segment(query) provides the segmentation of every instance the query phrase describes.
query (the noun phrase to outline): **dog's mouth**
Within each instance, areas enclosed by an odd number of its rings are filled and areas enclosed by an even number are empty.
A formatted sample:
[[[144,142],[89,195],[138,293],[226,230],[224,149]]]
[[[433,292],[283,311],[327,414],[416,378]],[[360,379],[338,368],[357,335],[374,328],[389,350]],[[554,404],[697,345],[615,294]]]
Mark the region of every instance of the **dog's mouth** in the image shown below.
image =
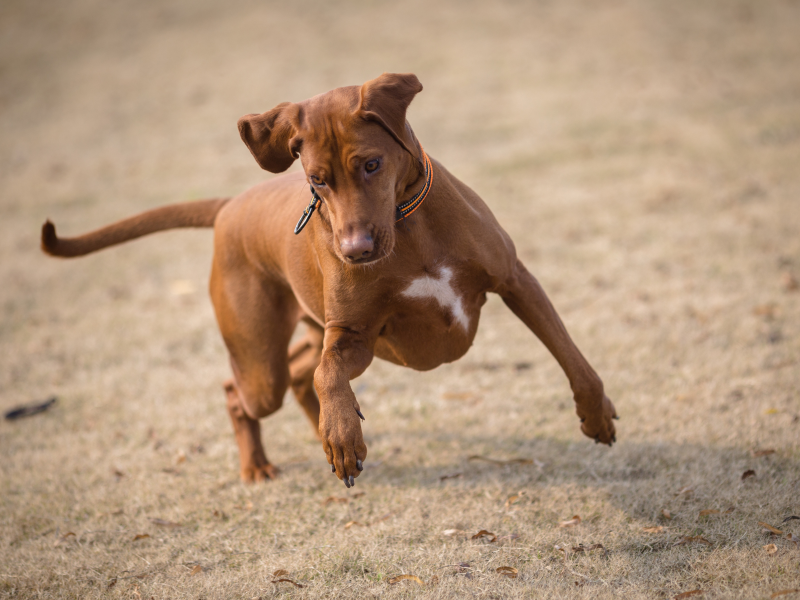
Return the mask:
[[[344,262],[351,265],[366,265],[376,263],[382,260],[388,256],[388,253],[381,248],[376,248],[369,257],[352,258],[345,256],[341,257]]]
[[[372,258],[374,257],[370,257],[368,258],[363,258],[355,259],[345,258],[345,262],[352,265],[363,265],[370,264],[376,262],[383,257]]]

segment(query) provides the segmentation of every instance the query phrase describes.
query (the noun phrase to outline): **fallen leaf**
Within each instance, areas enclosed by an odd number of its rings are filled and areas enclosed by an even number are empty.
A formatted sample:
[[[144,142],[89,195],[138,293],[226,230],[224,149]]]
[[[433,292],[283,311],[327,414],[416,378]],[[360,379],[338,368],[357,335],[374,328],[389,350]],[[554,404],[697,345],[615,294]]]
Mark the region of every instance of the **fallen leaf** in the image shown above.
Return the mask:
[[[696,542],[711,546],[711,542],[700,536],[682,536],[681,539],[674,543],[673,546],[684,545],[689,543]]]
[[[118,480],[124,477],[125,475],[121,470],[117,469],[113,469],[112,472],[112,473]]]
[[[184,451],[180,450],[176,458],[176,464],[180,464],[184,463],[187,459],[187,457]]]
[[[526,458],[516,458],[504,460],[496,459],[479,455],[472,455],[468,457],[468,461],[472,461],[476,460],[488,462],[494,464],[500,465],[521,464],[533,464],[535,460]]]
[[[750,477],[754,477],[756,476],[756,472],[754,470],[750,469],[742,473],[741,480],[743,481],[749,478]]]
[[[508,566],[504,566],[496,568],[496,573],[514,579],[518,577],[518,569]]]
[[[776,449],[762,449],[760,450],[753,450],[751,454],[752,454],[752,456],[756,458],[770,455],[776,453]]]
[[[359,522],[352,520],[345,524],[344,527],[345,529],[349,529],[353,527],[354,526],[359,526],[364,527],[365,525]]]
[[[277,584],[283,582],[289,583],[298,588],[303,588],[304,586],[300,584],[299,584],[292,580],[287,578],[282,578],[280,579],[274,580],[270,583]]]
[[[466,562],[461,562],[457,565],[451,565],[457,567],[456,573],[465,573],[469,574],[470,573],[472,569],[470,563]]]
[[[150,536],[151,535],[144,533],[146,534],[138,534],[134,537],[132,541],[136,541],[140,539],[149,538]]]
[[[322,503],[326,506],[332,503],[339,503],[343,504],[349,502],[348,498],[342,497],[338,497],[330,496],[325,499]]]
[[[699,513],[699,517],[706,516],[713,514],[719,514],[720,512],[719,510],[713,509],[707,509],[705,510],[701,510]]]
[[[694,596],[702,595],[704,592],[699,589],[686,592],[676,595],[673,600],[680,600]]]
[[[772,599],[789,594],[796,593],[800,592],[800,588],[796,588],[794,589],[790,589],[782,590],[774,593],[769,597]]]
[[[457,535],[463,535],[467,534],[467,532],[463,530],[457,529],[449,529],[443,531],[443,535],[449,537]]]
[[[472,536],[471,537],[472,540],[479,539],[486,537],[490,543],[497,541],[497,536],[491,532],[485,530],[481,530]]]
[[[588,547],[581,544],[577,545],[579,546],[572,547],[572,551],[577,553],[582,552],[589,552],[598,549],[606,550],[602,544],[594,544]]]
[[[392,511],[390,512],[385,514],[374,521],[376,523],[383,522],[396,514],[400,511]]]
[[[62,535],[55,541],[54,546],[58,546],[59,545],[70,537],[77,537],[75,533],[73,532],[68,532]]]
[[[425,585],[423,581],[418,577],[414,575],[407,574],[403,574],[390,578],[388,581],[389,584],[393,585],[405,580],[415,581],[414,582],[421,586]]]
[[[506,511],[507,510],[514,504],[519,501],[519,500],[521,496],[519,494],[515,494],[510,496],[509,496],[506,501],[504,506]]]
[[[290,572],[284,569],[279,569],[277,570],[272,573],[273,577],[279,577],[290,574],[288,573]]]
[[[460,478],[463,474],[461,472],[457,472],[455,473],[447,474],[440,476],[439,481],[444,481],[450,479]]]
[[[793,274],[789,272],[784,272],[781,277],[781,284],[785,291],[794,291],[800,288],[800,284]]]
[[[672,516],[670,511],[666,509],[663,509],[662,512],[662,516],[667,519],[670,520],[672,519]]]
[[[653,527],[644,528],[642,531],[646,533],[662,533],[665,527],[661,526],[655,526]]]
[[[785,518],[781,523],[785,523],[791,520],[800,520],[800,516],[792,515],[790,516]]]
[[[181,524],[158,518],[151,518],[150,521],[154,524],[158,526],[170,528],[176,528],[181,527]]]
[[[784,533],[783,531],[772,526],[767,523],[758,521],[758,525],[759,525],[770,532],[775,535],[783,535]]]
[[[36,402],[36,403],[19,406],[4,413],[4,418],[7,420],[14,420],[30,416],[41,413],[51,408],[56,403],[57,398],[54,396],[43,402]]]
[[[780,411],[778,409],[774,408],[769,408],[764,411],[764,414],[769,415],[778,414]]]
[[[190,573],[190,575],[195,575],[203,572],[203,568],[199,565],[196,565],[192,570]]]
[[[253,505],[252,501],[248,501],[246,504],[242,505],[234,505],[234,509],[235,508],[239,510],[248,510],[248,511],[253,509]]]
[[[693,489],[689,486],[685,486],[681,488],[675,493],[675,497],[683,494],[689,495],[693,493]]]
[[[581,519],[579,515],[574,515],[571,519],[560,522],[558,526],[560,528],[569,527],[577,525],[581,523]]]
[[[220,511],[216,509],[212,511],[212,516],[218,518],[222,519],[226,519],[228,518],[227,514],[223,511]]]
[[[351,497],[354,499],[361,497],[367,494],[363,491],[360,491],[358,492],[353,493]]]
[[[776,545],[774,544],[768,544],[763,546],[764,549],[768,555],[773,555],[777,553],[778,549]]]
[[[800,536],[793,534],[789,533],[791,534],[787,534],[786,539],[791,542],[795,544],[796,547],[800,546]]]
[[[767,303],[758,305],[753,308],[753,314],[757,316],[761,316],[769,319],[773,319],[776,315],[777,309],[777,305],[774,303]]]
[[[735,511],[735,507],[731,506],[722,513],[723,514],[730,514],[734,512]]]
[[[112,588],[116,585],[117,581],[117,578],[115,577],[110,580],[109,581],[107,585],[107,589],[111,589]]]

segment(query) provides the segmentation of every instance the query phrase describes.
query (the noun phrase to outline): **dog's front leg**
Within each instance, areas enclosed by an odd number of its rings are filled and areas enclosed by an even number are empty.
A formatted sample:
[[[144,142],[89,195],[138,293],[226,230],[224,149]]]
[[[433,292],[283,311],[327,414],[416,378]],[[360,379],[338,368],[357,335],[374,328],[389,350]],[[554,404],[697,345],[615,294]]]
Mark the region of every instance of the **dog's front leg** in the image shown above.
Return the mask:
[[[367,455],[361,428],[362,412],[348,381],[362,374],[372,361],[374,340],[370,340],[367,335],[344,326],[329,323],[325,329],[323,350],[320,364],[315,372],[314,382],[320,401],[319,433],[327,459],[335,474],[349,487],[354,485],[354,478],[359,476]]]
[[[512,275],[498,291],[506,304],[534,333],[545,345],[561,366],[568,378],[573,392],[577,413],[581,420],[581,429],[585,435],[597,441],[611,445],[617,439],[613,419],[617,418],[615,408],[604,392],[603,382],[572,341],[565,327],[538,281],[528,271],[521,262],[517,259]]]

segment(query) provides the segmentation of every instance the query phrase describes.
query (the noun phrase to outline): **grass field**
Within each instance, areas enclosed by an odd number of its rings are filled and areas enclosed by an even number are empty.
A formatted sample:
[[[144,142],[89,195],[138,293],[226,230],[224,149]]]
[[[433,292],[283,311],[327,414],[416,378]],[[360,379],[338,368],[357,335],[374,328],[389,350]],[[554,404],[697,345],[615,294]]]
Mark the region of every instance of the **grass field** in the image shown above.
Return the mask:
[[[701,589],[704,598],[800,598],[800,519],[800,481],[800,2],[789,0],[497,2],[210,1],[132,2],[3,0],[0,17],[0,410],[58,395],[49,412],[0,426],[0,598],[672,598]],[[621,416],[614,448],[595,445],[580,434],[567,380],[544,348],[496,297],[488,301],[474,348],[459,362],[422,374],[377,361],[353,385],[366,415],[367,469],[351,491],[334,478],[302,412],[292,398],[262,425],[267,453],[284,474],[269,484],[245,486],[238,480],[238,456],[220,385],[230,372],[206,292],[213,236],[211,230],[164,233],[75,261],[48,259],[38,249],[38,229],[48,216],[68,236],[164,203],[236,194],[266,177],[237,136],[237,117],[374,77],[384,71],[415,72],[426,88],[411,105],[409,119],[426,150],[482,195],[515,241],[519,254],[546,289],[580,348],[597,370]],[[784,531],[772,535],[759,522]]]

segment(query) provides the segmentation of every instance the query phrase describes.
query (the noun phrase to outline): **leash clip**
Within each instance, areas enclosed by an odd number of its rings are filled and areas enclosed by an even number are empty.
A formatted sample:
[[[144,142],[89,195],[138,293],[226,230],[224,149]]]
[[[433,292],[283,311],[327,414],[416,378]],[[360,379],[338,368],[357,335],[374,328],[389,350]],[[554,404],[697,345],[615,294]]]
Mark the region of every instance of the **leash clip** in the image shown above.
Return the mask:
[[[321,199],[314,188],[310,186],[312,194],[312,198],[308,206],[304,210],[302,215],[294,229],[295,236],[300,233],[309,221],[313,213],[318,207],[321,202]]]

